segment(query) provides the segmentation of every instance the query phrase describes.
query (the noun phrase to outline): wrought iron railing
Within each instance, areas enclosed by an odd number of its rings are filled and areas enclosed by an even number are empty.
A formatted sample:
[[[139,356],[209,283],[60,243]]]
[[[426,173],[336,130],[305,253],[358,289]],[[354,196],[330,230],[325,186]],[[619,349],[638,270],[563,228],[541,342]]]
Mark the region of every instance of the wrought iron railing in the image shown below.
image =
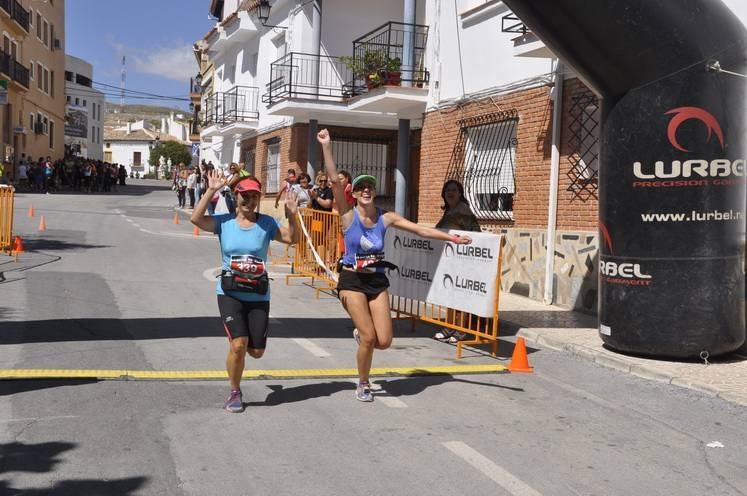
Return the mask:
[[[345,82],[352,79],[352,73],[338,57],[325,56],[295,52],[291,52],[271,63],[270,74],[270,81],[266,86],[266,92],[262,98],[263,102],[271,105],[287,98],[310,97],[329,100],[339,100],[346,96],[345,91]]]
[[[0,8],[6,11],[10,18],[16,21],[27,33],[29,29],[29,12],[16,0],[0,0]]]
[[[515,14],[511,13],[503,16],[502,19],[502,32],[507,33],[518,33],[524,35],[531,31],[526,26]]]
[[[567,158],[570,166],[565,175],[571,180],[567,190],[573,193],[575,198],[585,202],[590,199],[597,199],[599,162],[599,138],[601,125],[600,108],[599,102],[596,96],[590,92],[584,92],[572,98],[569,110],[570,120],[568,124],[570,135],[569,141],[573,151]]]
[[[350,93],[357,94],[381,85],[399,85],[404,82],[414,86],[425,86],[429,80],[429,73],[425,67],[425,52],[429,26],[396,22],[388,22],[353,41],[353,56],[345,59],[353,71],[354,78],[348,85]]]
[[[215,93],[205,98],[202,106],[203,126],[209,126],[214,124],[222,126],[238,122],[252,121],[259,119],[258,102],[259,90],[257,87],[235,86],[228,91]]]
[[[11,80],[15,81],[27,89],[29,88],[29,69],[14,59],[8,54],[1,50],[0,51],[0,71],[8,76]]]

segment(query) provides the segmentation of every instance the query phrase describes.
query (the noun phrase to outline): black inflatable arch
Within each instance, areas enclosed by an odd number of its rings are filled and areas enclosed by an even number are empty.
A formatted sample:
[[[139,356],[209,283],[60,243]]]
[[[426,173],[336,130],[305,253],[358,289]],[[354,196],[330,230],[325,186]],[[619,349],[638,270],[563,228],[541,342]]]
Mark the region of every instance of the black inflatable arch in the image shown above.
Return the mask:
[[[602,96],[602,125],[599,188],[600,265],[599,308],[600,336],[607,345],[619,351],[662,357],[694,357],[707,353],[712,356],[736,350],[745,340],[745,147],[747,139],[747,80],[724,71],[747,74],[747,30],[720,0],[630,0],[611,2],[584,0],[504,0],[517,16],[587,84]]]

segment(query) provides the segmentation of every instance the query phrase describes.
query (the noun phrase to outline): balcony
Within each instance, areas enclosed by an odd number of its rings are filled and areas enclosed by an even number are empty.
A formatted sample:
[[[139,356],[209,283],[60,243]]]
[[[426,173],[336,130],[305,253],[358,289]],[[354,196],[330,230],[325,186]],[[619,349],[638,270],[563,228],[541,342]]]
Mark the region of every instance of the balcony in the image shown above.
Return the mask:
[[[29,31],[29,12],[16,0],[0,0],[0,12],[3,17],[13,20],[15,23],[10,23],[10,28],[16,26],[21,29],[16,29],[16,34],[23,36],[27,35]]]
[[[391,124],[393,118],[420,118],[425,109],[428,92],[429,73],[424,66],[424,56],[428,30],[427,26],[389,22],[353,41],[353,56],[334,57],[291,52],[271,64],[270,77],[263,99],[270,114],[292,116],[299,119],[315,118],[330,123],[348,124],[357,123],[386,126]],[[404,53],[412,54],[405,58]]]
[[[222,21],[218,26],[215,35],[209,39],[208,52],[209,56],[214,57],[222,53],[233,50],[238,50],[259,34],[259,26],[247,10],[240,10],[233,13]]]
[[[503,16],[502,21],[502,32],[507,33],[515,33],[521,35],[512,39],[514,46],[514,56],[540,58],[553,58],[554,55],[544,44],[518,17],[511,13]]]
[[[205,98],[201,108],[203,128],[201,134],[203,136],[239,131],[245,129],[255,129],[259,118],[258,103],[259,89],[255,87],[237,86],[225,92],[214,93]]]
[[[14,59],[8,54],[1,50],[0,51],[0,73],[5,74],[11,81],[11,82],[16,84],[21,91],[29,90],[29,70],[24,66]]]

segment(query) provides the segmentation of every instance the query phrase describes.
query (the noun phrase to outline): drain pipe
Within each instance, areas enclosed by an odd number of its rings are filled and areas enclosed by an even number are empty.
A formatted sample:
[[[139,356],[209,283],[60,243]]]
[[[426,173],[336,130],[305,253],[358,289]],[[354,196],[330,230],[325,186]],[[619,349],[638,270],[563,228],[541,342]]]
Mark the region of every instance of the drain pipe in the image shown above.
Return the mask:
[[[551,305],[554,301],[555,286],[554,267],[558,188],[559,176],[560,147],[563,95],[563,65],[558,58],[556,65],[553,96],[552,133],[552,145],[550,165],[550,176],[547,231],[544,295],[543,300],[546,305]]]

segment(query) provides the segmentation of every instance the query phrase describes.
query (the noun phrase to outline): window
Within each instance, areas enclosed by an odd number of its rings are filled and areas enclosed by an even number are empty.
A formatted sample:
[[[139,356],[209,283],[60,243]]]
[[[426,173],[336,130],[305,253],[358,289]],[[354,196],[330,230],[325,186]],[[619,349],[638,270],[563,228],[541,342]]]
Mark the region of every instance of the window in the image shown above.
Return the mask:
[[[460,121],[461,131],[459,139],[463,142],[463,162],[465,195],[477,217],[481,219],[490,219],[509,220],[513,219],[513,200],[515,192],[515,162],[517,141],[516,130],[518,119],[516,112],[511,110],[468,119]]]
[[[70,71],[65,71],[65,80],[71,82],[73,81],[73,73]]]
[[[95,119],[96,113],[96,103],[94,102],[92,102],[92,118]]]
[[[32,59],[29,63],[29,78],[30,80],[34,80],[35,66],[35,64],[33,60]]]
[[[49,124],[49,148],[52,149],[54,148],[54,137],[55,125],[54,121],[50,121]]]
[[[75,105],[78,106],[79,106],[80,102],[79,98],[77,96],[75,99]]]
[[[43,125],[42,127],[44,135],[49,133],[49,121],[47,117],[45,115],[42,120]]]
[[[279,183],[279,163],[280,143],[276,142],[267,145],[266,172],[267,170],[267,193],[277,193],[279,189],[278,185]]]
[[[11,41],[10,50],[9,54],[10,54],[12,60],[17,61],[18,59],[18,45],[16,41]]]
[[[29,17],[28,21],[29,23],[29,27],[33,27],[34,23],[34,13],[32,9],[30,9],[29,12]]]
[[[599,160],[599,139],[601,116],[601,112],[598,100],[591,92],[574,95],[569,109],[570,121],[568,127],[570,134],[569,144],[573,147],[573,153],[569,154],[568,158],[571,168],[566,174],[571,181],[567,190],[573,193],[574,197],[583,201],[597,197]]]
[[[38,89],[43,91],[44,86],[43,85],[43,68],[41,64],[37,62],[37,85]]]
[[[51,71],[50,74],[50,94],[53,98],[55,95],[54,78],[55,74],[54,71]]]
[[[3,34],[3,50],[6,54],[10,52],[10,45],[11,41],[8,35]]]
[[[30,113],[29,116],[30,117],[29,122],[29,132],[33,133],[34,131],[34,127],[35,115],[32,113]]]
[[[86,99],[83,99],[83,107],[86,107],[87,106],[87,102]]]
[[[141,152],[137,151],[135,152],[133,152],[133,165],[136,166],[140,166],[141,164]]]
[[[44,82],[44,92],[48,94],[49,94],[49,70],[45,68],[44,68],[43,72]]]
[[[69,104],[70,104],[71,100],[71,98],[68,94],[66,97],[66,103]]]
[[[45,19],[43,22],[42,36],[43,34],[43,44],[48,47],[49,47],[49,27],[48,23]]]
[[[36,32],[37,36],[41,41],[42,39],[42,17],[40,12],[36,12],[36,24],[37,22],[36,28]]]
[[[106,148],[110,148],[111,147],[111,143],[110,142],[106,142],[105,145]]]

